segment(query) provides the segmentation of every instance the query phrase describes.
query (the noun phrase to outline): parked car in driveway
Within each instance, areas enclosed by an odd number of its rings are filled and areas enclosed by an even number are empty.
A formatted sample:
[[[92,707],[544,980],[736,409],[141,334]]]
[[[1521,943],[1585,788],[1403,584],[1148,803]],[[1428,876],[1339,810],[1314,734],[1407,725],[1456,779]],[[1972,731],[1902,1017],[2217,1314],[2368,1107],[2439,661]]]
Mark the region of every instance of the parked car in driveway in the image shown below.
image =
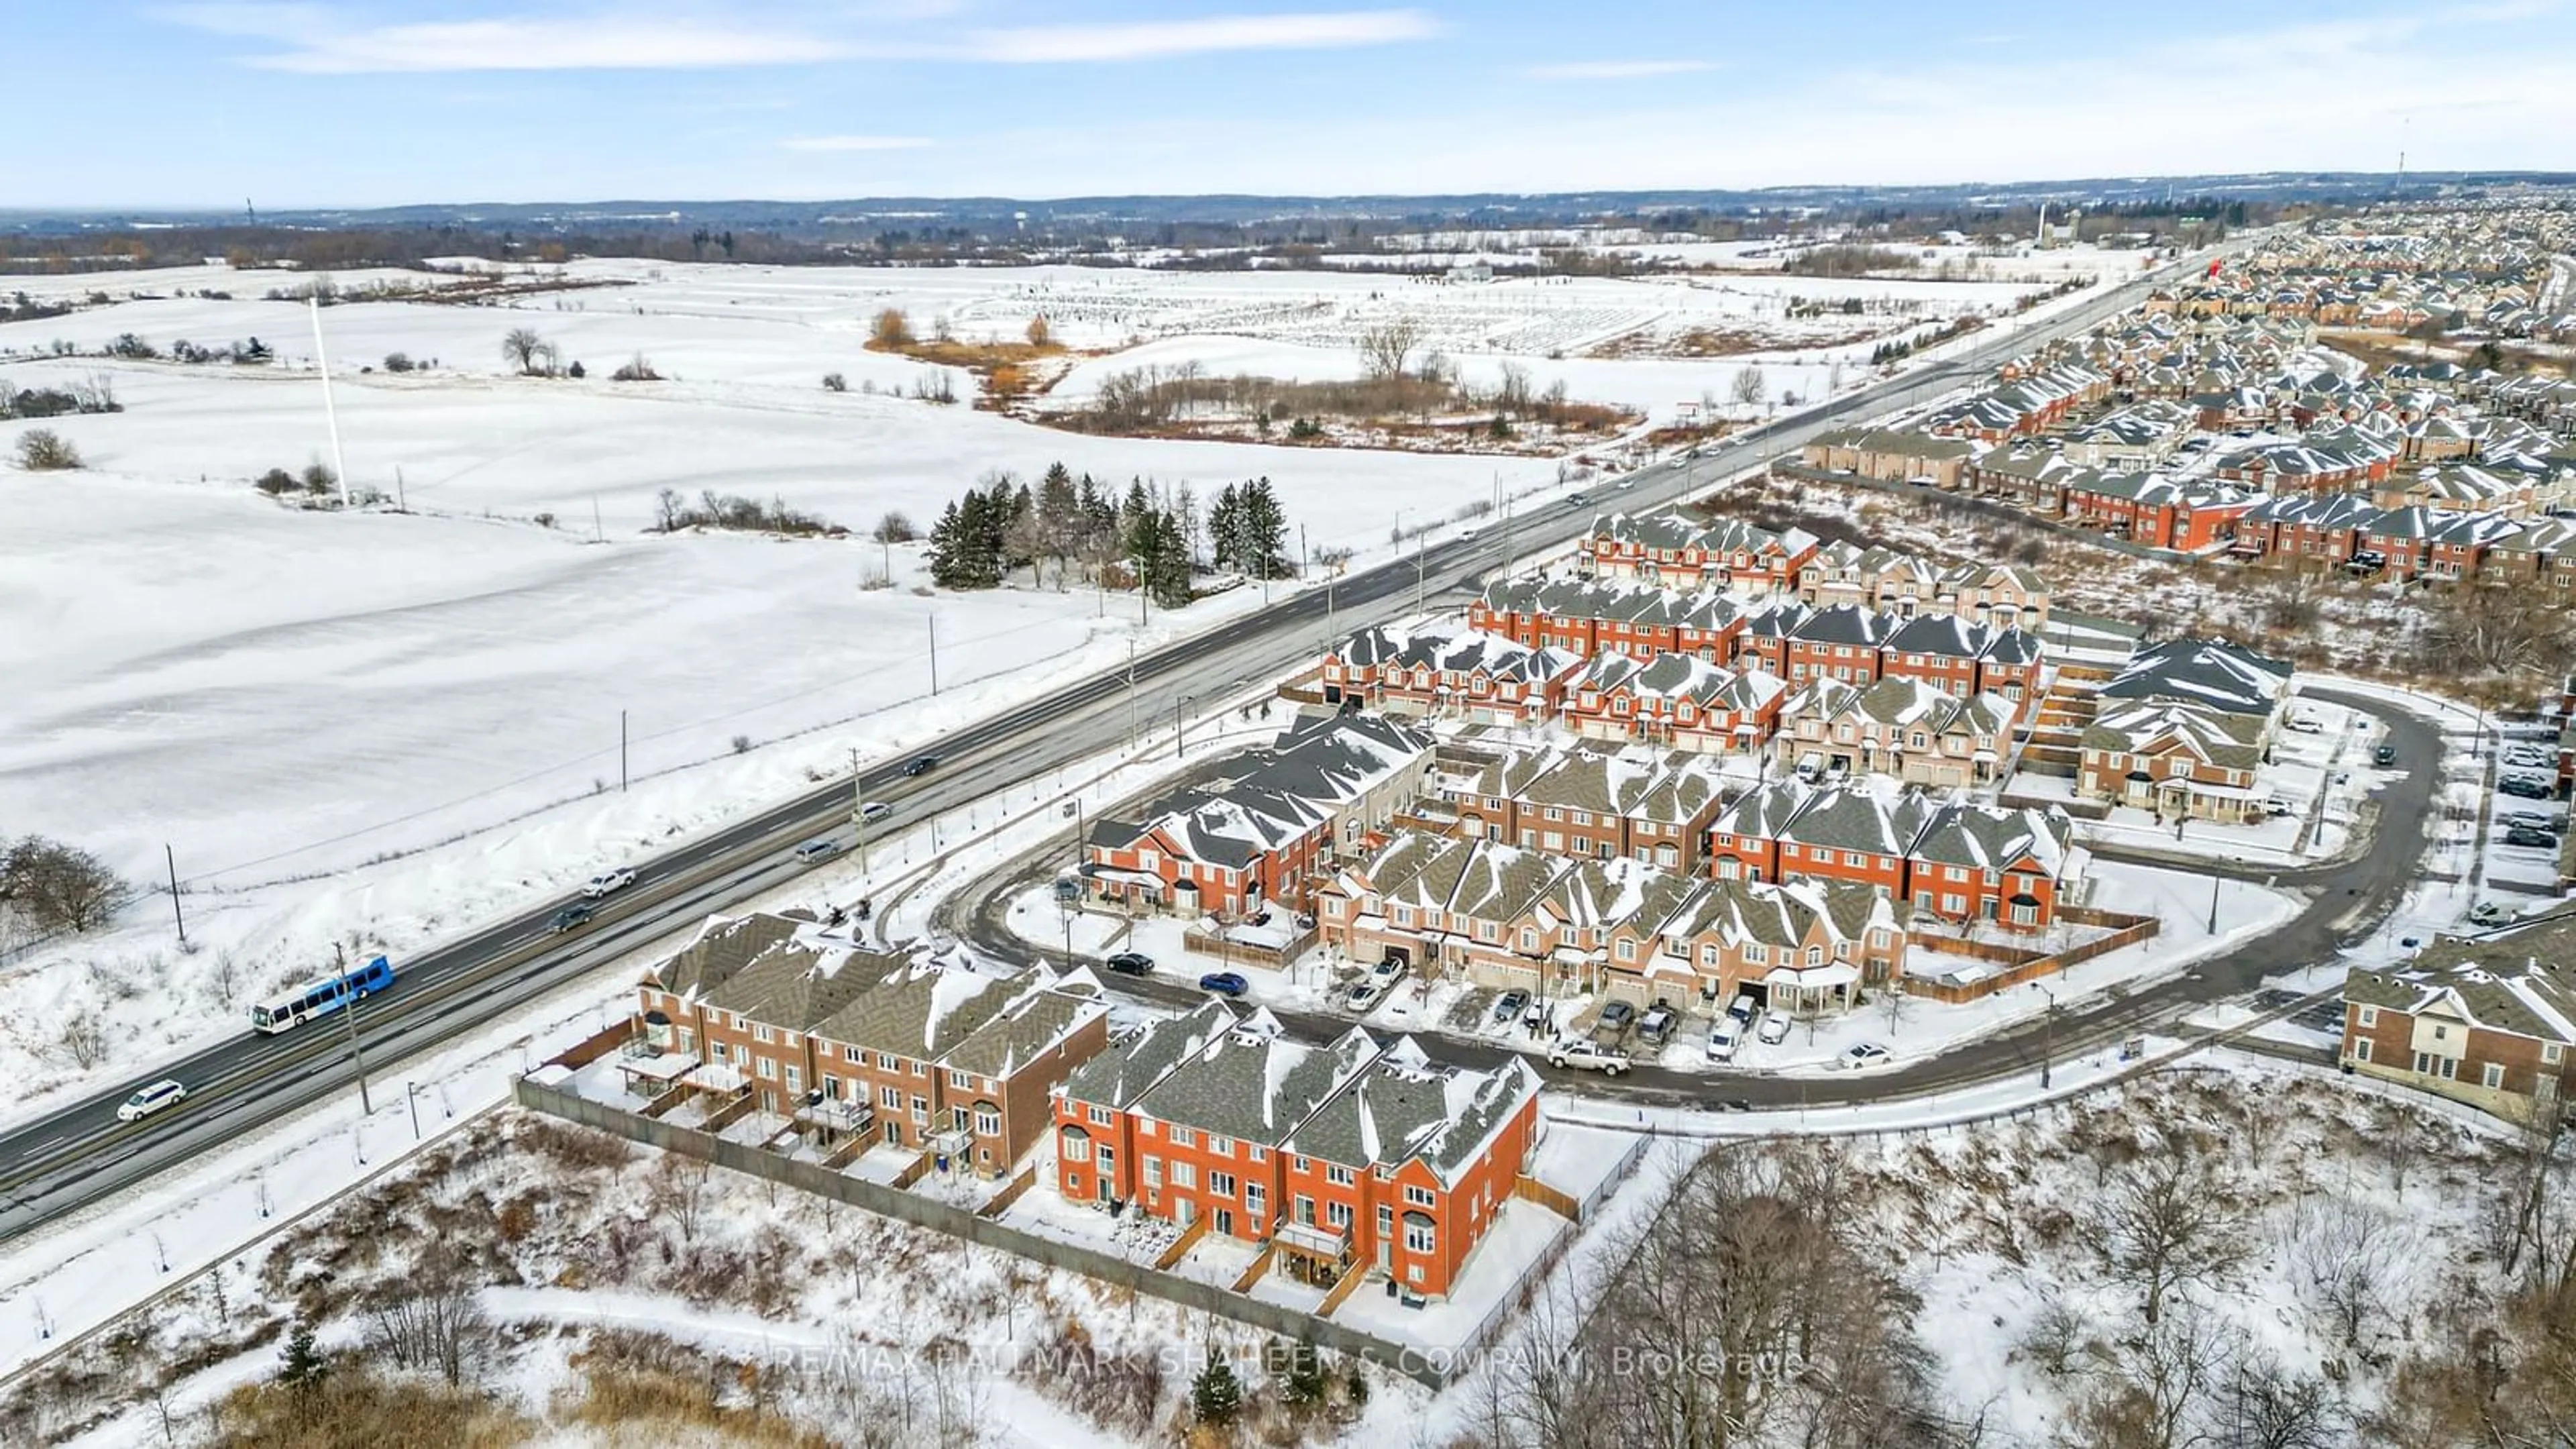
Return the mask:
[[[2374,765],[2381,767],[2391,767],[2397,763],[2398,755],[2394,745],[2383,744],[2374,751]]]
[[[1494,1024],[1507,1025],[1514,1021],[1529,1003],[1528,993],[1517,990],[1510,990],[1504,992],[1497,1000],[1491,1012],[1491,1019]]]
[[[1706,1058],[1713,1062],[1732,1062],[1743,1035],[1743,1024],[1731,1015],[1722,1015],[1712,1027],[1706,1047]]]
[[[1628,1070],[1630,1062],[1626,1053],[1618,1048],[1576,1041],[1557,1043],[1550,1051],[1548,1058],[1550,1065],[1560,1069],[1575,1069],[1600,1072],[1614,1077]]]
[[[1367,976],[1355,981],[1346,991],[1340,1001],[1341,1008],[1356,1014],[1364,1014],[1376,1007],[1388,994],[1390,981],[1373,976]]]
[[[2562,832],[2565,827],[2565,817],[2533,811],[2513,811],[2498,815],[2498,820],[2509,827],[2517,827],[2544,831],[2554,834]]]
[[[1111,971],[1121,974],[1143,976],[1150,974],[1154,968],[1154,960],[1140,952],[1124,951],[1107,957],[1105,963]]]
[[[165,1079],[135,1091],[115,1110],[120,1122],[134,1122],[177,1104],[187,1095],[185,1086],[175,1079]]]
[[[1202,990],[1237,998],[1244,996],[1248,991],[1248,981],[1242,974],[1231,972],[1215,972],[1202,975],[1197,983]]]
[[[1735,1019],[1741,1027],[1750,1028],[1757,1013],[1757,1005],[1753,997],[1748,994],[1738,994],[1727,1007],[1727,1014]]]
[[[592,876],[584,885],[582,895],[592,899],[598,899],[634,883],[637,878],[636,872],[630,868],[621,867]]]
[[[1676,1013],[1666,1006],[1657,1005],[1646,1012],[1639,1021],[1637,1028],[1639,1036],[1648,1044],[1662,1046],[1668,1038],[1677,1019]]]
[[[1634,1006],[1628,1002],[1614,1000],[1603,1005],[1596,1019],[1594,1031],[1595,1039],[1606,1042],[1619,1040],[1634,1022],[1636,1015]]]
[[[2498,778],[2498,792],[2523,798],[2548,799],[2554,795],[2554,782],[2546,777],[2531,774],[2507,773]]]
[[[2512,913],[2495,900],[2478,901],[2468,914],[2472,921],[2482,925],[2495,925],[2504,923],[2512,919]]]
[[[1758,1040],[1765,1045],[1776,1045],[1784,1041],[1790,1033],[1793,1024],[1790,1017],[1774,1009],[1763,1016],[1758,1032]]]

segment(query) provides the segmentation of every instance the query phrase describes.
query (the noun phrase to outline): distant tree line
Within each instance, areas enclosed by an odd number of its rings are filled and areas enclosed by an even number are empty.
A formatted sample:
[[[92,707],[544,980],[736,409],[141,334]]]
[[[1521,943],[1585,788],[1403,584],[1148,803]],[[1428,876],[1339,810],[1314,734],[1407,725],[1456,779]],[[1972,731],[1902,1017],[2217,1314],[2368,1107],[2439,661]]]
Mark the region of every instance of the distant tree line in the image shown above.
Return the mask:
[[[57,388],[20,389],[0,378],[0,420],[26,420],[78,414],[120,413],[123,409],[114,394],[112,382],[104,376],[95,375]]]

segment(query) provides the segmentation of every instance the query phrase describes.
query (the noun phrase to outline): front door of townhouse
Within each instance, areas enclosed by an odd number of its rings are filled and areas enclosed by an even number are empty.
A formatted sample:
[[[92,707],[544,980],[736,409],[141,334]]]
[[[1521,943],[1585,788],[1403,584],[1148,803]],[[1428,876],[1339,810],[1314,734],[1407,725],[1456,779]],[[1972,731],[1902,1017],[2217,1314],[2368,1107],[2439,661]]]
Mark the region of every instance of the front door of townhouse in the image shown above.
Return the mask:
[[[1227,1236],[1234,1236],[1234,1215],[1230,1209],[1220,1208],[1214,1210],[1213,1232]]]
[[[1096,1197],[1103,1202],[1112,1200],[1115,1177],[1115,1150],[1104,1146],[1096,1149]]]

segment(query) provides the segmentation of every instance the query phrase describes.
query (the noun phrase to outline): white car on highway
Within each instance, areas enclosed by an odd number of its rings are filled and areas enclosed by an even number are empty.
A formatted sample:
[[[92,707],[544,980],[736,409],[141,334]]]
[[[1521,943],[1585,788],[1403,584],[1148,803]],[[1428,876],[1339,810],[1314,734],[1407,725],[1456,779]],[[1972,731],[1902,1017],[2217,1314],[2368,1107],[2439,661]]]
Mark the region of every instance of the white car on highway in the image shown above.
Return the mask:
[[[186,1088],[175,1079],[165,1079],[133,1092],[115,1111],[120,1122],[135,1122],[185,1100]]]
[[[635,883],[638,874],[632,869],[620,867],[592,876],[582,888],[582,896],[591,899],[598,899]]]

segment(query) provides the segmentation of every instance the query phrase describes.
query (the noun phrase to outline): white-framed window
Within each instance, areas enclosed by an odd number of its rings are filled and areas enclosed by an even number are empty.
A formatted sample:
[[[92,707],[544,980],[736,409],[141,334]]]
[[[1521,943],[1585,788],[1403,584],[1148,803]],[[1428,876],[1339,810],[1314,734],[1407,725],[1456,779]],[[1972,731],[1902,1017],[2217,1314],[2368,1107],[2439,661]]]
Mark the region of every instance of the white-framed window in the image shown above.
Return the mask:
[[[1090,1144],[1087,1138],[1070,1133],[1065,1133],[1060,1144],[1060,1156],[1063,1160],[1071,1162],[1081,1162],[1088,1161],[1090,1156]]]
[[[1325,1176],[1329,1185],[1346,1187],[1355,1184],[1355,1175],[1350,1168],[1336,1164],[1327,1164]]]
[[[801,1091],[801,1069],[794,1065],[784,1066],[783,1084],[791,1092]]]
[[[1143,1160],[1143,1181],[1148,1188],[1159,1188],[1163,1183],[1163,1166],[1161,1158],[1148,1157]]]
[[[2489,1090],[2501,1089],[2504,1085],[2505,1069],[2501,1063],[2486,1063],[2483,1068],[2482,1085]]]
[[[1104,1106],[1094,1105],[1088,1108],[1089,1120],[1095,1125],[1107,1126],[1113,1124],[1116,1115],[1112,1109]]]
[[[902,1095],[898,1087],[884,1086],[879,1088],[879,1104],[887,1110],[899,1110],[902,1105]]]
[[[1408,1252],[1419,1254],[1431,1254],[1435,1249],[1435,1231],[1431,1223],[1418,1220],[1408,1220],[1405,1226],[1405,1246]],[[1414,1270],[1415,1277],[1419,1277],[1418,1265]]]
[[[929,1102],[927,1097],[916,1095],[911,1098],[911,1118],[915,1125],[926,1125],[929,1119]]]
[[[778,1074],[777,1070],[778,1064],[774,1059],[764,1056],[756,1059],[756,1071],[758,1076],[763,1079],[775,1079]]]
[[[1424,1208],[1436,1206],[1436,1195],[1429,1189],[1413,1184],[1406,1184],[1403,1197],[1408,1205]]]
[[[2372,1041],[2366,1037],[2355,1041],[2353,1052],[2354,1060],[2361,1063],[2369,1063],[2372,1059]]]
[[[754,1040],[761,1044],[770,1044],[774,1042],[775,1034],[772,1028],[766,1023],[755,1022],[752,1029]]]
[[[1001,1119],[997,1111],[979,1110],[974,1114],[974,1129],[977,1135],[991,1137],[1000,1136],[1002,1128]]]
[[[876,1061],[879,1069],[890,1072],[899,1070],[898,1060],[892,1053],[882,1052],[877,1053]]]
[[[1209,1192],[1216,1196],[1230,1199],[1236,1196],[1238,1183],[1235,1175],[1228,1172],[1212,1171],[1209,1180]]]
[[[2362,1029],[2375,1028],[2378,1020],[2378,1006],[2371,1004],[2363,1004],[2357,1007],[2356,1026]]]
[[[1170,1165],[1170,1182],[1174,1187],[1183,1188],[1194,1187],[1196,1182],[1195,1165],[1185,1160],[1175,1160]]]
[[[1328,1225],[1336,1229],[1347,1230],[1351,1227],[1353,1220],[1353,1210],[1349,1204],[1339,1201],[1334,1201],[1326,1203],[1326,1220]]]
[[[1207,1144],[1207,1149],[1210,1154],[1218,1157],[1229,1158],[1235,1155],[1235,1140],[1229,1137],[1210,1135]]]
[[[1174,1146],[1184,1148],[1194,1147],[1197,1142],[1197,1134],[1194,1129],[1175,1124],[1170,1128],[1169,1139]]]
[[[971,1089],[973,1081],[972,1075],[966,1071],[952,1069],[949,1075],[949,1085],[953,1088],[962,1090]]]
[[[2542,1050],[2542,1060],[2544,1064],[2557,1065],[2563,1060],[2564,1048],[2561,1043],[2544,1043]]]

